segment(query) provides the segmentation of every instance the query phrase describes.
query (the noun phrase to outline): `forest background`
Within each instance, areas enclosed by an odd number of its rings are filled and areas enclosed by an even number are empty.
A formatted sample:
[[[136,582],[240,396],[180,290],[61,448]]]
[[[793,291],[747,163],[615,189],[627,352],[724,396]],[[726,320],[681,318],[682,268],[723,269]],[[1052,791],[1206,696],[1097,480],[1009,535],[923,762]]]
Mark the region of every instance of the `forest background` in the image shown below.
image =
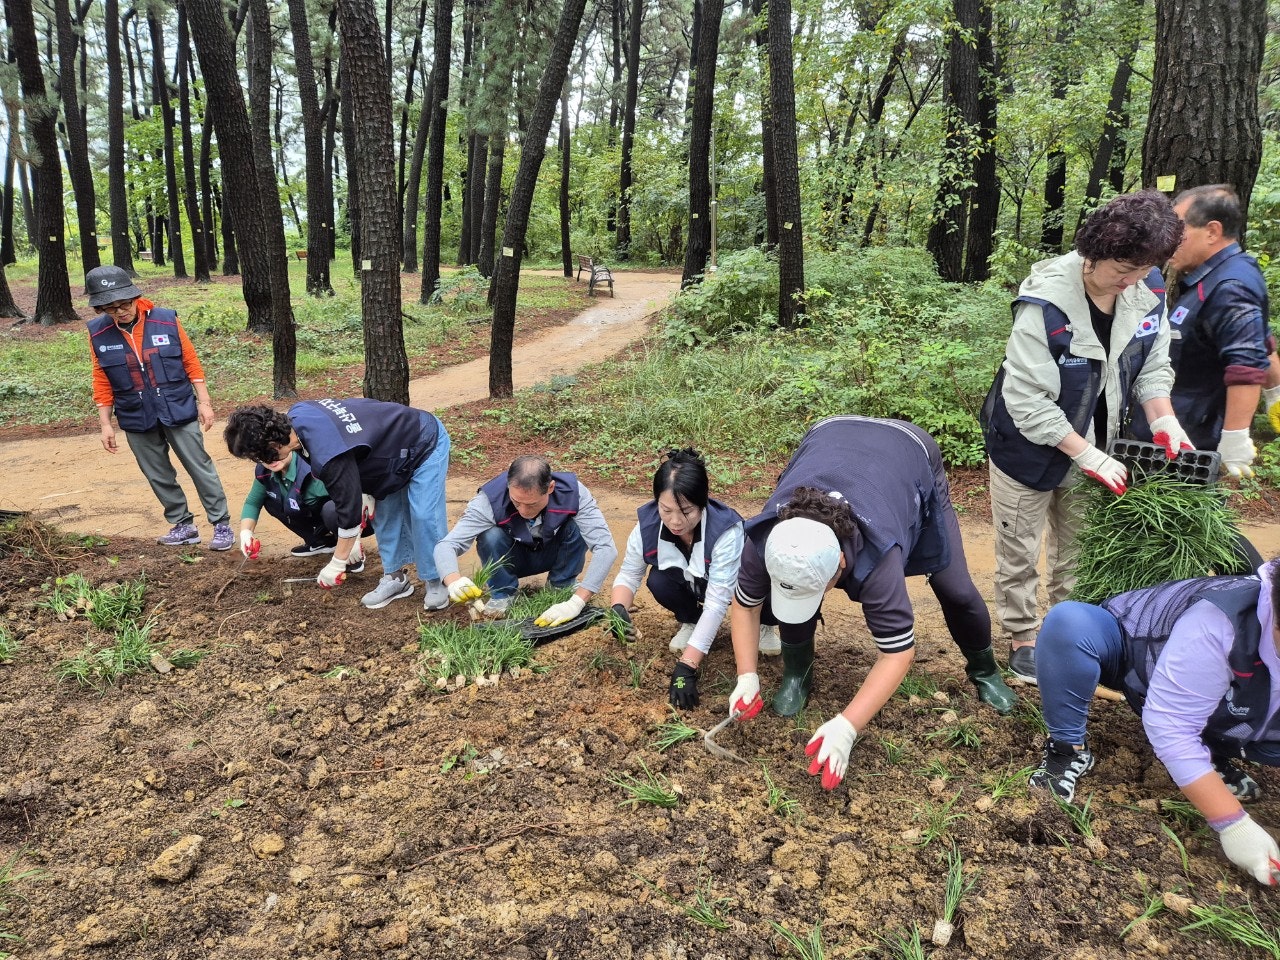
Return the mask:
[[[199,348],[233,340],[223,372],[287,399],[330,364],[361,357],[364,394],[406,402],[414,322],[430,315],[438,338],[450,339],[490,312],[490,394],[525,435],[549,435],[604,466],[697,438],[732,483],[740,458],[778,459],[818,415],[852,411],[911,419],[936,434],[953,466],[983,462],[976,412],[1003,349],[1009,293],[1034,260],[1065,250],[1087,211],[1117,192],[1231,181],[1250,205],[1247,244],[1274,285],[1273,250],[1280,240],[1280,170],[1272,10],[1257,0],[867,2],[756,0],[505,0],[153,2],[5,0],[0,241],[0,315],[21,316],[8,285],[35,281],[40,325],[74,322],[81,274],[102,262],[194,283],[165,287],[165,302],[192,318]],[[551,265],[573,276],[579,255],[608,263],[625,284],[625,270],[681,266],[685,287],[655,339],[599,376],[557,385],[552,395],[509,401],[516,303],[563,307],[565,293],[519,291],[521,265]],[[0,362],[0,426],[66,421],[77,406],[80,334],[25,339],[11,332]],[[1273,451],[1264,452],[1263,482],[1280,478]],[[236,294],[206,281],[220,274],[240,278]]]

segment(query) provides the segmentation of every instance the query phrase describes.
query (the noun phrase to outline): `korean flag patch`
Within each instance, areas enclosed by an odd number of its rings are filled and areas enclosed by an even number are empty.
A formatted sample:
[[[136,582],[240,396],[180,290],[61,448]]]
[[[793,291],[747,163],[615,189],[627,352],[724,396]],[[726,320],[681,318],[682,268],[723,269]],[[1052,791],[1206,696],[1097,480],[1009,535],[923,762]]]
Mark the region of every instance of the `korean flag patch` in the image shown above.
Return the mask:
[[[1146,315],[1138,325],[1135,336],[1139,338],[1153,335],[1158,332],[1160,324],[1160,317],[1158,313]]]
[[[168,334],[155,334],[151,337],[152,345],[155,346],[166,346],[170,344],[170,338]]]
[[[1190,311],[1186,306],[1179,306],[1170,314],[1169,318],[1171,325],[1180,326]]]

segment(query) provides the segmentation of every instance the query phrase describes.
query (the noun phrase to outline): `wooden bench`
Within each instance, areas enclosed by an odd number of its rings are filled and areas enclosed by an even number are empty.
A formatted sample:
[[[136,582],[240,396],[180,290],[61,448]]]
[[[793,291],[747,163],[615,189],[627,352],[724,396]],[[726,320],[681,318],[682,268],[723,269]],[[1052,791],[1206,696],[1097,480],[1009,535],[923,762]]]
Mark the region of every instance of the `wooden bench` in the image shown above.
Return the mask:
[[[589,275],[589,295],[593,297],[596,284],[607,284],[610,291],[611,299],[614,295],[614,281],[610,269],[602,263],[596,263],[591,256],[577,255],[578,271],[574,280],[580,280],[581,271],[586,270]]]
[[[139,251],[139,259],[146,261],[153,261],[153,255],[152,251],[148,250]]]

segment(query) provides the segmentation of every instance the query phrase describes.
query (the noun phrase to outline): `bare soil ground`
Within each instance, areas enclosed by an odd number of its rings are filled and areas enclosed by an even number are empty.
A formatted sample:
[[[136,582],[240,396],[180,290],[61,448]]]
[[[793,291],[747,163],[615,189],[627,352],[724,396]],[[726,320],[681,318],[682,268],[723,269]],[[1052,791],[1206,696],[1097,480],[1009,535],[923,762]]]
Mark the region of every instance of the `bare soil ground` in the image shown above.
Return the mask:
[[[1225,863],[1212,836],[1159,807],[1177,794],[1126,705],[1097,701],[1091,732],[1100,765],[1086,781],[1098,842],[1086,842],[1056,805],[1019,787],[998,798],[994,782],[1036,762],[1040,740],[1030,709],[1002,719],[974,699],[931,593],[917,582],[918,676],[939,688],[936,696],[895,697],[856,745],[846,783],[828,794],[806,773],[809,732],[843,706],[875,655],[858,609],[839,598],[828,601],[813,702],[794,722],[769,714],[717,737],[749,763],[712,758],[697,738],[662,753],[651,744],[665,720],[672,619],[642,593],[636,617],[644,638],[624,649],[592,627],[538,648],[536,671],[443,693],[416,678],[417,625],[458,614],[424,614],[417,597],[367,612],[358,597],[379,573],[376,554],[357,581],[330,594],[280,582],[323,565],[285,556],[293,540],[268,521],[265,559],[240,567],[240,555],[166,550],[146,540],[163,524],[130,458],[108,458],[90,435],[0,445],[6,503],[109,542],[6,540],[0,548],[0,624],[23,644],[13,662],[0,666],[0,861],[18,851],[46,877],[21,884],[5,923],[27,941],[13,948],[21,958],[743,958],[792,956],[773,923],[804,937],[820,921],[829,956],[891,955],[878,937],[918,924],[927,934],[942,910],[947,851],[954,843],[976,883],[961,903],[952,942],[924,954],[947,958],[1253,957],[1259,954],[1178,929],[1192,920],[1171,910],[1126,932],[1151,897],[1169,893],[1171,906],[1276,902]],[[53,665],[101,637],[81,618],[63,621],[39,604],[52,577],[77,571],[96,584],[145,577],[159,643],[209,651],[195,668],[139,675],[98,693],[54,680]],[[702,707],[684,718],[704,731],[722,719],[735,670],[724,636],[708,658]],[[679,795],[676,807],[632,806],[611,777],[666,776]],[[470,399],[485,389],[475,373],[415,385],[415,401],[434,407]],[[981,589],[989,589],[992,551],[986,522],[974,509],[964,521],[966,551]],[[596,488],[620,543],[644,491]],[[1253,816],[1280,824],[1280,775],[1253,768],[1266,793]],[[487,473],[479,467],[449,480],[452,517]],[[572,348],[544,346],[545,361],[571,364],[603,346],[590,337]],[[234,505],[248,483],[246,466],[219,461]],[[716,930],[686,915],[699,899],[718,907],[726,929]],[[1263,553],[1280,553],[1275,527],[1250,528]],[[615,350],[641,329],[643,304],[625,332],[603,332]],[[767,694],[780,677],[780,663],[766,657],[760,668]],[[766,774],[796,809],[771,809]],[[1018,688],[1026,704],[1039,705],[1035,688]]]

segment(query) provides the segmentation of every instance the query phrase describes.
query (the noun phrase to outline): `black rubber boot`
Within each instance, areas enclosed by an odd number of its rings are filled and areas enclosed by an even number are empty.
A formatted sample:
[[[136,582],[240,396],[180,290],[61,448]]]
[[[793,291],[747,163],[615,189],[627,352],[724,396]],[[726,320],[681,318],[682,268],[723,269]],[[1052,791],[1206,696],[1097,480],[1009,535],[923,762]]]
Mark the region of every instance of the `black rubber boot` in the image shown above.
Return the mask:
[[[812,669],[814,661],[814,640],[796,645],[782,644],[781,654],[784,670],[781,684],[772,701],[773,712],[778,716],[789,717],[798,714],[804,707],[812,687]]]
[[[967,662],[966,675],[976,688],[979,700],[990,705],[1001,715],[1010,713],[1017,701],[1017,696],[1004,682],[994,656],[993,647],[989,646],[979,651],[962,651]]]

